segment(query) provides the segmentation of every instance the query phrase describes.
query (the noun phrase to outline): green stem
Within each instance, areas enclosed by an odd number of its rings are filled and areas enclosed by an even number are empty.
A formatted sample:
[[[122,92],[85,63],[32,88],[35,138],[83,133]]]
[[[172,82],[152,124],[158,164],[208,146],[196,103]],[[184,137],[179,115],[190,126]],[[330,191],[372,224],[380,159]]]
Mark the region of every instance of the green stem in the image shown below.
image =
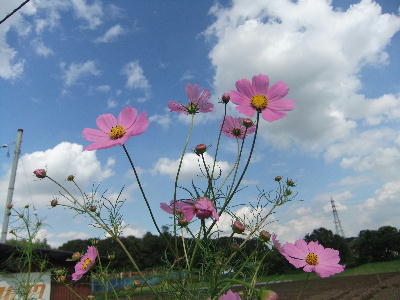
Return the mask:
[[[213,164],[211,175],[211,178],[213,178],[214,171],[217,158],[218,151],[220,142],[221,135],[222,133],[222,129],[225,122],[227,110],[227,104],[225,104],[224,107],[224,114],[223,121],[220,128],[218,137],[217,142],[216,150],[215,152]]]
[[[305,289],[308,284],[310,275],[310,272],[308,272],[307,275],[306,280],[299,293],[297,297],[297,300],[300,300]]]
[[[71,287],[70,286],[69,284],[65,284],[64,282],[64,286],[67,287],[67,288],[70,292],[74,294],[74,296],[80,299],[80,300],[84,300],[84,298]]]
[[[216,201],[214,192],[212,182],[212,178],[210,177],[209,170],[207,166],[205,161],[204,156],[205,155],[201,154],[202,161],[206,172],[208,182],[208,186],[205,194],[207,195],[208,191],[211,191],[212,195],[212,199],[214,200],[214,205],[216,204],[215,200]],[[211,198],[210,195],[209,197]]]

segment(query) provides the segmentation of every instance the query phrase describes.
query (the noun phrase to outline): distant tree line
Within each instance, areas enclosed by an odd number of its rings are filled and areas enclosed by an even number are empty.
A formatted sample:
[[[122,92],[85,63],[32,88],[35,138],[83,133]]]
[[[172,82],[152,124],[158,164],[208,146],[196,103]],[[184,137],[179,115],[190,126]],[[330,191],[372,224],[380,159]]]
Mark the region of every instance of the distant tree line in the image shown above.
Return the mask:
[[[357,237],[345,238],[335,234],[330,230],[321,227],[314,230],[303,238],[307,241],[317,241],[325,247],[337,249],[340,253],[341,263],[349,267],[371,262],[389,261],[400,258],[400,232],[397,228],[390,226],[384,226],[376,230],[362,230]],[[164,266],[178,265],[185,262],[166,254],[167,245],[165,239],[147,232],[141,239],[131,236],[121,238],[128,249],[133,255],[141,270],[152,269],[159,269]],[[97,247],[106,260],[108,256],[111,269],[120,272],[132,270],[121,248],[110,238],[98,240]],[[289,273],[297,271],[274,248],[265,259],[264,267],[262,271],[263,275]],[[226,257],[236,250],[234,245],[244,240],[237,238],[231,239],[227,237],[220,237],[209,242],[210,255],[216,253],[222,257]],[[249,241],[236,257],[236,261],[247,258],[257,248],[256,255],[263,256],[268,247],[260,240],[256,238]],[[92,240],[78,240],[69,241],[61,246],[58,250],[85,252],[87,246],[92,244]],[[164,234],[172,243],[174,238],[168,231],[168,228],[164,227]],[[196,268],[201,268],[204,262],[197,257],[195,261]],[[182,251],[182,243],[180,239],[177,241],[178,249]],[[189,247],[193,240],[187,238],[185,241]],[[235,268],[235,261],[232,261],[232,268]],[[251,268],[251,262],[247,265]]]

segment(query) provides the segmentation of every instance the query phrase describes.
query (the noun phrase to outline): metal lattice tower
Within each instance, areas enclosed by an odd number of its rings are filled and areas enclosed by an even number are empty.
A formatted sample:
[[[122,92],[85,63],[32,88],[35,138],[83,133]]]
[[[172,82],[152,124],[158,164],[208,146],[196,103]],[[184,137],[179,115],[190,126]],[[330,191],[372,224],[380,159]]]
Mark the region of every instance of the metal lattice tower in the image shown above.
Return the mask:
[[[331,196],[331,204],[333,213],[335,228],[336,234],[341,236],[344,237],[344,232],[342,227],[341,224],[335,204],[333,199]]]

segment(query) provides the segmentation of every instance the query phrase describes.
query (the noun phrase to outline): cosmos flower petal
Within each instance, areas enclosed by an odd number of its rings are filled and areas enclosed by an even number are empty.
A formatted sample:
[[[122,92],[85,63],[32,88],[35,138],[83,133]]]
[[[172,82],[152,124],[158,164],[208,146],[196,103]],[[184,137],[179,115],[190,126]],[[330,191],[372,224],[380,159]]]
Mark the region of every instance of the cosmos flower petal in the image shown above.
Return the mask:
[[[103,141],[105,142],[98,141],[96,142],[91,144],[84,148],[85,151],[99,150],[109,148],[114,146],[118,144],[119,143],[114,140]]]
[[[314,271],[315,267],[316,266],[306,264],[303,268],[304,271],[306,272],[310,272]]]
[[[255,94],[263,95],[266,96],[268,91],[269,81],[268,75],[260,74],[259,75],[253,76],[252,81],[253,91],[254,89]]]
[[[294,109],[295,108],[295,104],[293,100],[292,99],[282,98],[281,99],[274,101],[270,101],[268,105],[268,109],[269,108],[276,111],[278,110],[285,111],[289,111]]]
[[[288,93],[289,89],[286,83],[281,81],[280,81],[278,82],[277,82],[268,90],[267,97],[270,101],[275,101],[286,96]]]
[[[229,92],[230,96],[230,101],[235,104],[239,105],[244,104],[250,104],[250,99],[246,97],[242,94],[237,91],[231,91]]]
[[[236,110],[243,114],[247,116],[253,116],[256,112],[256,111],[251,105],[247,104],[241,104],[243,105],[238,105],[236,108]]]
[[[344,271],[345,267],[343,265],[337,264],[319,264],[315,266],[315,272],[322,278],[330,276]]]
[[[135,122],[137,115],[137,111],[135,108],[128,106],[129,107],[125,107],[119,114],[118,119],[118,125],[119,125],[123,126],[126,130],[130,128]]]
[[[186,87],[186,94],[189,101],[197,104],[199,97],[199,85],[193,85],[189,83]]]
[[[175,101],[169,101],[168,103],[168,107],[170,110],[170,112],[176,112],[181,113],[188,114],[187,108],[181,104]]]
[[[262,115],[263,119],[269,122],[272,122],[279,119],[283,118],[286,114],[286,113],[278,111],[275,111],[267,108],[262,111]]]
[[[109,135],[100,130],[88,128],[84,128],[86,129],[83,129],[82,134],[84,138],[92,142],[95,142],[103,139],[105,140],[109,140]]]
[[[111,128],[118,125],[118,123],[115,117],[111,114],[101,114],[96,120],[96,124],[99,129],[108,134],[109,133]]]
[[[226,294],[221,295],[219,298],[219,300],[241,300],[241,297],[236,293],[232,292],[232,290],[228,290]]]
[[[136,136],[141,134],[145,131],[146,131],[150,122],[147,118],[147,116],[146,112],[142,112],[136,120],[134,124],[134,125],[129,132],[129,135],[132,136]]]
[[[245,79],[240,79],[235,84],[238,91],[240,93],[246,96],[247,98],[251,99],[255,94],[254,90],[249,80]]]

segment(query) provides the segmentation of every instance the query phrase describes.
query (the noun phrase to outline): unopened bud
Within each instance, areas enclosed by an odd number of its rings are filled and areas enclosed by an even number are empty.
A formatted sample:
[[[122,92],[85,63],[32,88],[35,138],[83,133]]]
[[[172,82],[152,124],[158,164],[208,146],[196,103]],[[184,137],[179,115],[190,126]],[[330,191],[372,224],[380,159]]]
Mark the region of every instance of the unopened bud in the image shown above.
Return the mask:
[[[230,94],[228,93],[224,93],[221,98],[222,102],[226,104],[230,101]]]
[[[268,242],[270,240],[271,236],[271,234],[269,232],[265,231],[261,231],[260,234],[260,239],[266,242]]]
[[[27,204],[23,207],[26,209],[29,208],[29,204]]]
[[[249,128],[254,125],[253,121],[251,119],[247,118],[245,118],[242,122],[243,126],[246,126],[244,127]]]
[[[65,275],[61,275],[57,277],[57,281],[62,283],[63,282],[66,280],[66,276]]]
[[[237,220],[233,223],[232,228],[233,232],[238,234],[242,234],[244,232],[245,228],[244,225],[239,221]]]
[[[287,181],[287,185],[291,187],[294,187],[295,186],[295,182],[291,179],[288,179]]]
[[[134,282],[133,282],[136,287],[138,287],[142,285],[142,282],[139,280],[134,280]]]
[[[285,192],[285,196],[290,196],[292,193],[293,192],[289,189],[286,189]]]
[[[8,203],[10,204],[7,204],[7,209],[11,210],[13,208],[13,204],[12,203]]]
[[[34,175],[38,178],[42,179],[46,177],[46,171],[43,169],[37,169],[33,171]]]
[[[108,254],[107,258],[109,259],[107,260],[114,260],[115,258],[115,254]]]
[[[71,258],[72,260],[76,261],[80,259],[81,257],[81,253],[79,252],[74,252]]]
[[[282,177],[280,176],[276,176],[274,179],[275,181],[280,182],[282,179]]]
[[[55,275],[59,276],[64,274],[64,270],[62,269],[58,269],[54,271]]]
[[[187,220],[185,216],[181,216],[180,218],[179,216],[178,223],[181,227],[183,227],[187,226],[189,222]]]
[[[94,205],[90,205],[88,208],[91,212],[95,212],[97,209],[98,208]]]
[[[53,208],[54,207],[58,205],[58,200],[57,199],[52,199],[54,200],[51,200],[50,204]]]
[[[73,181],[74,179],[74,175],[70,175],[67,177],[67,181]]]
[[[278,294],[271,290],[266,290],[262,289],[259,294],[258,300],[278,300]]]
[[[240,245],[238,245],[235,241],[231,246],[234,251],[239,251],[240,249]]]
[[[206,152],[207,148],[208,147],[204,144],[200,144],[196,146],[195,149],[195,153],[198,155],[200,155]]]

